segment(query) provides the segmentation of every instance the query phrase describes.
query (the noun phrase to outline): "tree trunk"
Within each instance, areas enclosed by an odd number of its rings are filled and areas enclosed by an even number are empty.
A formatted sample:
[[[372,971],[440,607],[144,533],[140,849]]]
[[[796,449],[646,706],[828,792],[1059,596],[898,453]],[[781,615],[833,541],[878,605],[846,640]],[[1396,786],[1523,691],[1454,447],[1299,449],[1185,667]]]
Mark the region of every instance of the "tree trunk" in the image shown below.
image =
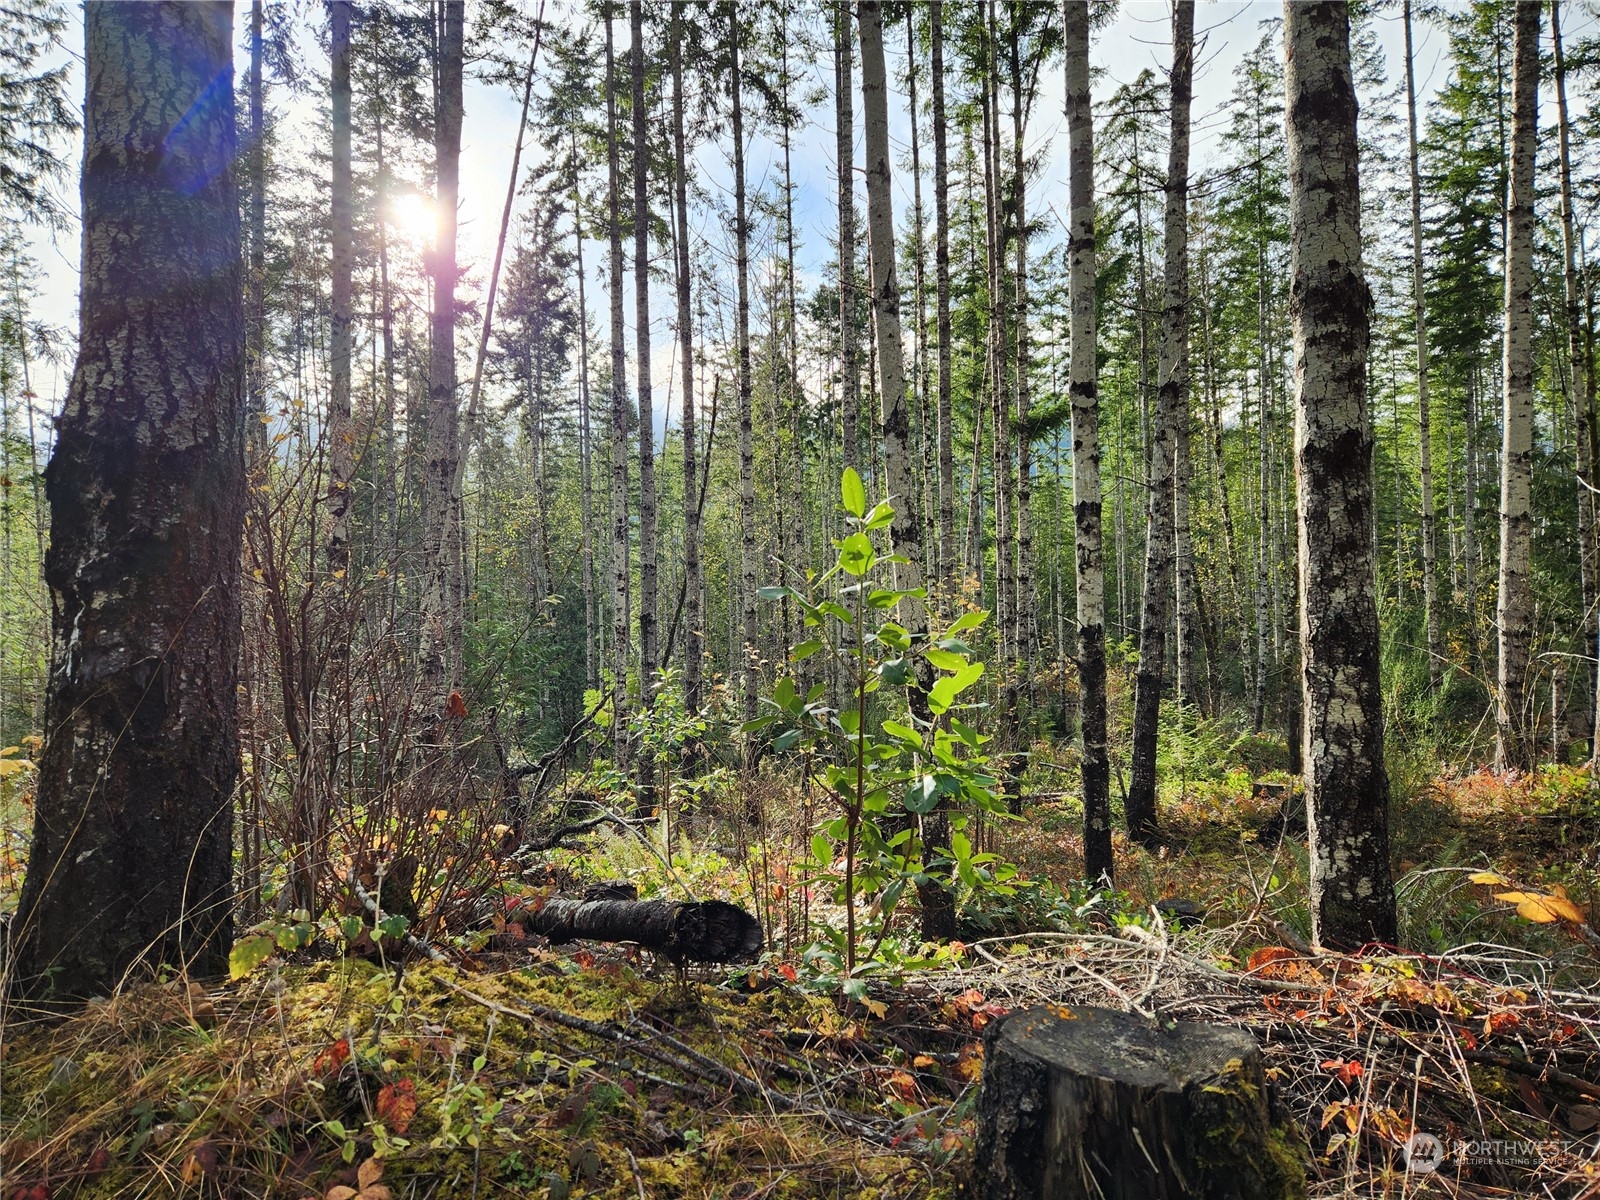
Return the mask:
[[[265,340],[265,149],[263,55],[263,0],[252,0],[248,99],[250,118],[250,139],[247,167],[249,186],[249,258],[246,338],[247,434],[253,460],[264,457],[268,442],[266,434]]]
[[[1419,460],[1425,626],[1430,689],[1437,691],[1441,685],[1444,656],[1437,591],[1437,541],[1432,473],[1429,395],[1429,363],[1422,246],[1421,194],[1412,38],[1411,0],[1403,0],[1402,11],[1405,52],[1411,216],[1413,301],[1416,341]]]
[[[331,270],[330,387],[327,432],[329,482],[326,568],[330,581],[342,580],[350,562],[350,515],[353,492],[355,434],[351,424],[352,291],[353,234],[352,230],[351,157],[350,0],[332,0],[329,7],[331,31]],[[336,654],[347,640],[341,631],[333,631],[330,647]]]
[[[640,585],[639,618],[641,657],[641,687],[643,700],[646,704],[657,667],[658,583],[657,523],[649,295],[648,116],[645,100],[645,60],[642,0],[630,0],[633,131],[634,259],[640,482]]]
[[[578,303],[576,318],[579,342],[578,409],[581,565],[585,639],[585,677],[587,688],[599,688],[601,656],[596,645],[598,630],[593,515],[591,397],[583,238],[576,137],[574,132],[571,141],[573,228]]]
[[[1531,768],[1535,754],[1524,692],[1532,631],[1531,546],[1532,524],[1533,399],[1532,294],[1533,280],[1534,184],[1541,5],[1534,3],[1515,6],[1511,164],[1505,268],[1503,363],[1504,410],[1501,467],[1501,545],[1497,609],[1498,671],[1496,765],[1501,768]]]
[[[1130,1014],[1101,1008],[1046,1006],[1016,1012],[986,1029],[983,1081],[978,1102],[975,1193],[989,1200],[1289,1200],[1305,1195],[1306,1152],[1295,1131],[1275,1123],[1261,1050],[1251,1033],[1225,1026],[1186,1022],[1162,1028]]]
[[[1171,128],[1164,214],[1164,284],[1157,407],[1151,435],[1148,478],[1149,500],[1139,662],[1137,671],[1130,784],[1125,805],[1129,836],[1152,846],[1160,837],[1156,798],[1156,762],[1160,701],[1164,683],[1167,635],[1174,578],[1174,509],[1177,484],[1176,451],[1180,423],[1188,419],[1188,341],[1187,214],[1190,106],[1192,89],[1193,0],[1178,0],[1173,15],[1173,65],[1171,77]]]
[[[682,59],[682,10],[674,5],[671,16],[673,101],[674,189],[676,224],[676,284],[677,318],[682,387],[681,414],[684,486],[684,590],[685,652],[683,684],[685,707],[690,715],[700,712],[704,638],[700,601],[701,585],[699,498],[697,485],[699,478],[694,371],[695,363],[691,300],[691,261],[689,243],[686,146]]]
[[[1064,7],[1065,104],[1069,141],[1069,212],[1068,227],[1070,394],[1073,451],[1072,472],[1075,528],[1076,604],[1079,685],[1081,694],[1082,782],[1085,853],[1084,877],[1092,883],[1109,885],[1113,877],[1108,758],[1100,458],[1096,350],[1096,252],[1094,210],[1094,160],[1089,58],[1089,9],[1087,0],[1066,0]]]
[[[737,4],[729,6],[730,77],[735,196],[736,277],[736,346],[738,375],[740,518],[742,577],[742,640],[741,665],[743,717],[747,722],[757,716],[759,679],[757,605],[757,549],[755,515],[752,375],[749,327],[749,236],[742,99],[741,18]],[[746,755],[753,755],[755,743],[751,739]]]
[[[460,148],[463,107],[464,0],[440,0],[439,15],[438,91],[435,102],[435,242],[431,264],[434,281],[428,377],[429,398],[425,418],[426,463],[422,491],[422,553],[425,574],[422,599],[423,630],[419,683],[424,698],[442,708],[459,680],[462,615],[460,611],[460,521],[455,499],[456,462],[460,452],[457,413],[455,343],[456,238]]]
[[[53,600],[53,646],[32,845],[15,925],[15,978],[56,999],[109,992],[141,958],[208,973],[225,965],[231,943],[233,790],[237,774],[237,670],[241,617],[239,555],[244,503],[244,337],[232,55],[232,4],[138,5],[94,2],[86,5],[82,257],[79,354],[46,476],[53,534],[43,569]]]
[[[620,168],[616,102],[616,74],[612,9],[606,5],[605,101],[607,113],[610,339],[611,372],[610,391],[610,491],[612,534],[611,591],[613,628],[612,681],[613,711],[613,757],[618,766],[625,766],[628,755],[628,696],[627,679],[631,644],[628,465],[628,429],[625,333],[623,315],[623,267],[620,216]]]
[[[1395,903],[1388,856],[1388,785],[1383,762],[1382,702],[1372,529],[1371,465],[1373,442],[1367,402],[1370,293],[1362,271],[1355,92],[1350,67],[1348,7],[1343,3],[1286,1],[1284,6],[1291,236],[1291,311],[1298,390],[1296,434],[1300,561],[1300,637],[1303,657],[1305,784],[1311,847],[1311,901],[1314,943],[1342,947],[1395,939]]]
[[[855,287],[856,255],[854,193],[854,148],[853,80],[849,6],[847,0],[837,0],[834,34],[837,170],[838,176],[838,280],[841,370],[840,395],[844,466],[861,470],[861,435],[859,426],[860,392],[858,352],[856,342],[856,308]]]
[[[1597,575],[1596,515],[1595,496],[1589,489],[1594,485],[1593,420],[1589,406],[1584,321],[1578,276],[1578,245],[1574,219],[1569,117],[1566,90],[1566,66],[1560,26],[1560,0],[1551,0],[1552,29],[1558,120],[1564,293],[1569,387],[1568,410],[1573,425],[1576,463],[1580,576],[1584,616],[1581,653],[1593,654],[1600,631],[1600,604],[1596,604],[1600,586]],[[1588,667],[1589,686],[1584,688],[1586,707],[1595,705],[1595,681],[1600,679],[1600,672]],[[1600,754],[1600,741],[1591,741],[1591,757]],[[1593,719],[1584,723],[1592,731]]]
[[[943,0],[930,0],[931,74],[936,232],[935,253],[938,399],[937,404],[939,501],[938,522],[940,583],[950,604],[956,582],[956,560],[954,509],[955,478],[953,445],[951,288],[949,246],[948,163],[943,48]]]
[[[874,0],[858,3],[862,76],[863,119],[866,141],[866,170],[871,300],[874,312],[885,476],[894,511],[890,529],[893,553],[906,560],[895,565],[895,588],[913,592],[924,587],[922,520],[916,504],[915,467],[904,373],[899,284],[894,240],[886,64],[883,45],[882,6]],[[954,898],[941,886],[931,881],[917,887],[922,911],[922,937],[931,940],[955,936]],[[915,645],[924,645],[929,631],[925,602],[913,594],[903,599],[897,613]],[[931,666],[919,655],[917,684],[912,697],[913,713],[925,722],[929,718],[923,696],[931,683]],[[947,838],[946,819],[937,812],[925,824],[924,853]]]
[[[1012,687],[1030,691],[1035,599],[1033,592],[1031,498],[1030,369],[1027,200],[1027,166],[1025,140],[1028,92],[1020,50],[1021,5],[1011,6],[1010,64],[1012,107],[1015,270],[1013,306],[1016,444],[1015,555]]]

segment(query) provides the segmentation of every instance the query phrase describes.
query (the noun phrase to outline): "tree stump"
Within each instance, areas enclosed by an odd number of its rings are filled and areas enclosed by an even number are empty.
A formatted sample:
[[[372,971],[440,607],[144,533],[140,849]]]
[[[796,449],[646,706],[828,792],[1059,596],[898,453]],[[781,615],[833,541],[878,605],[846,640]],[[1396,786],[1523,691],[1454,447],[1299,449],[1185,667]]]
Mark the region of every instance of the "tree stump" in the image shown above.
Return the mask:
[[[1298,1134],[1273,1122],[1260,1048],[1248,1032],[1200,1023],[1176,1023],[1165,1029],[1119,1010],[1051,1005],[1021,1011],[989,1026],[978,1115],[973,1194],[991,1200],[1282,1200],[1305,1197],[1305,1152]]]

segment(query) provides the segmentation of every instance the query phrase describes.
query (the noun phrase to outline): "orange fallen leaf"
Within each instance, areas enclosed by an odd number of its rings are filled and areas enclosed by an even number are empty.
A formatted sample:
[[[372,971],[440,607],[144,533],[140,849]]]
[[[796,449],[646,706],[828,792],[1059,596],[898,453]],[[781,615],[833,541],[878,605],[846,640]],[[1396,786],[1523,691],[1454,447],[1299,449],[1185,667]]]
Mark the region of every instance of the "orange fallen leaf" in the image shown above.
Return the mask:
[[[418,1109],[414,1080],[402,1079],[396,1082],[384,1085],[379,1091],[376,1102],[376,1111],[379,1117],[387,1122],[397,1135],[405,1135]]]

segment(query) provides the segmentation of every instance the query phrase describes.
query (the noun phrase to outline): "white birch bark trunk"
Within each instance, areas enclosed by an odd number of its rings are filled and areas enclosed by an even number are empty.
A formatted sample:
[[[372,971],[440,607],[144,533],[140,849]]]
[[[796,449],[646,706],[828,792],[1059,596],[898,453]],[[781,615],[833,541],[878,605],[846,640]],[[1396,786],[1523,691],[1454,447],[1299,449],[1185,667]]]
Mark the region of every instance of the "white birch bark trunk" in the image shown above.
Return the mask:
[[[1335,1],[1286,0],[1284,7],[1291,236],[1291,313],[1297,386],[1295,444],[1299,496],[1300,602],[1306,803],[1310,836],[1313,942],[1342,948],[1395,938],[1394,896],[1388,854],[1388,782],[1385,776],[1372,516],[1371,466],[1373,442],[1366,395],[1371,297],[1362,266],[1355,91],[1350,67],[1348,5]]]

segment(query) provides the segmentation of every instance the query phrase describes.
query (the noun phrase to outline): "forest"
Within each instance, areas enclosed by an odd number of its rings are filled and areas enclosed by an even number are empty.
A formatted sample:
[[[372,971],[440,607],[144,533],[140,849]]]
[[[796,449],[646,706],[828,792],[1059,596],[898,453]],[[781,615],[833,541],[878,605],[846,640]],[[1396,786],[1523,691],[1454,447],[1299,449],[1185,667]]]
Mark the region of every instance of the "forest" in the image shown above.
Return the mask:
[[[0,0],[0,1198],[829,1197],[1026,1200],[1600,1197],[1600,427],[1591,231],[1600,227],[1600,5],[1587,0],[145,0]]]

